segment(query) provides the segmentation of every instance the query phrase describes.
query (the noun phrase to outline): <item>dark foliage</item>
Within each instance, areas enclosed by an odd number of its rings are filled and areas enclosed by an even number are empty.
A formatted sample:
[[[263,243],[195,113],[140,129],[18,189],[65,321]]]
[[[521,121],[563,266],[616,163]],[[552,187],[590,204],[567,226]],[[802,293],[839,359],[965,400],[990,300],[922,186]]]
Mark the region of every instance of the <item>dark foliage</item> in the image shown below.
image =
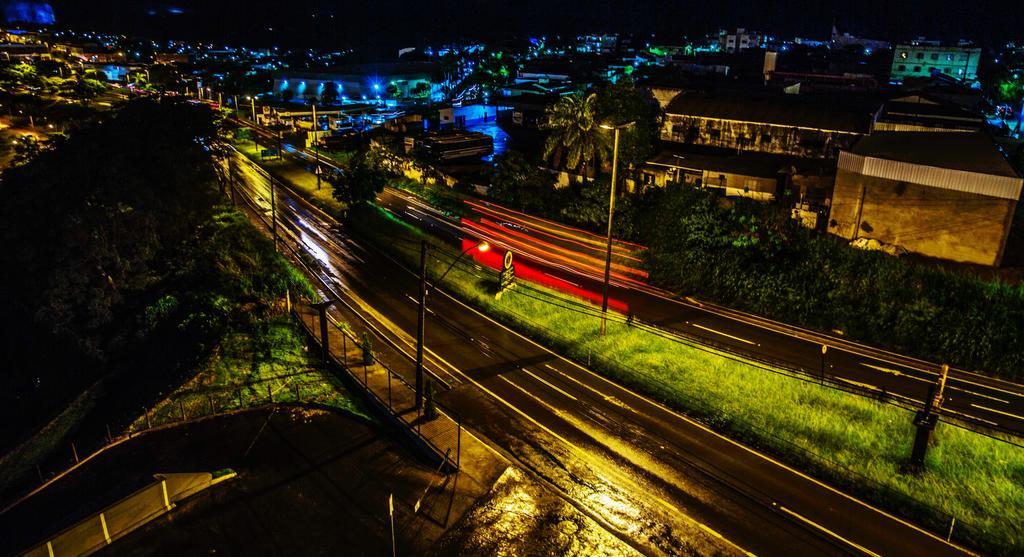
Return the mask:
[[[645,207],[641,239],[649,246],[648,261],[653,280],[665,287],[793,324],[826,331],[840,329],[851,338],[928,359],[937,360],[1017,380],[1024,374],[1024,287],[993,283],[875,252],[854,250],[836,239],[804,230],[773,206],[747,202],[725,202],[713,194],[677,185],[665,189],[647,191],[639,202]]]

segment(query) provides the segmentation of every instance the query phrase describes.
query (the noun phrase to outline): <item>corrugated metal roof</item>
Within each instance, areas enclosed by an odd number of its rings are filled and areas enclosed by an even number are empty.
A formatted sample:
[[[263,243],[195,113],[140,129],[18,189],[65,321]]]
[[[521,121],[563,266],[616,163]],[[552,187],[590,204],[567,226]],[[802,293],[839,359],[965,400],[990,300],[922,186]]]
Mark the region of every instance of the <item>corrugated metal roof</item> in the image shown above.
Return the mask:
[[[938,188],[1018,201],[1019,200],[1024,182],[1021,178],[967,171],[873,157],[842,151],[837,165],[840,169],[861,174],[867,176],[917,184]]]

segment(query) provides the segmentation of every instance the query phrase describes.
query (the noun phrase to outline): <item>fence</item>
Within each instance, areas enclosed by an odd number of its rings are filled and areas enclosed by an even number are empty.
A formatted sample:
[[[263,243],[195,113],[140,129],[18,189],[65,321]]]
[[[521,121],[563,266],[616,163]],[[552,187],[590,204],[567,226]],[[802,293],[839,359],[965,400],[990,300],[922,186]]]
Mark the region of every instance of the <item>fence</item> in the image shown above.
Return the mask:
[[[129,495],[98,512],[83,519],[28,550],[24,555],[28,557],[63,555],[83,555],[95,552],[150,521],[171,510],[175,503],[193,494],[234,476],[234,472],[216,476],[205,473],[162,474],[157,476],[157,481]]]
[[[415,403],[415,389],[402,374],[393,369],[394,362],[413,364],[404,354],[392,359],[393,364],[389,365],[383,361],[384,354],[373,351],[371,338],[379,338],[389,345],[389,340],[367,323],[362,335],[357,335],[353,326],[338,322],[325,312],[317,314],[309,306],[299,305],[292,310],[312,339],[323,348],[322,331],[327,331],[326,352],[331,364],[343,370],[360,386],[378,408],[386,412],[390,419],[427,448],[439,460],[444,461],[456,471],[460,465],[462,425],[460,415],[436,400],[430,402],[438,410],[436,418],[426,416],[429,403],[417,407]],[[449,388],[436,377],[428,378],[442,389]],[[324,315],[328,321],[325,328],[319,321]],[[407,374],[415,373],[415,369],[410,365]],[[339,300],[348,312],[352,311]]]
[[[349,378],[361,387],[370,400],[396,425],[440,461],[444,461],[453,470],[458,470],[460,464],[462,423],[460,415],[433,399],[432,406],[439,410],[436,417],[425,415],[425,408],[415,405],[415,389],[404,379],[415,372],[411,358],[394,342],[380,331],[336,291],[329,278],[314,270],[315,264],[304,252],[293,245],[294,240],[285,233],[280,235],[278,245],[284,249],[283,254],[301,269],[307,277],[315,282],[323,298],[331,300],[350,322],[345,324],[335,321],[325,312],[329,321],[324,328],[319,323],[320,315],[312,310],[308,304],[295,304],[293,312],[311,338],[326,351],[326,360],[347,374]],[[270,229],[272,225],[264,212],[245,195],[240,196],[252,215]],[[375,352],[369,346],[365,359],[363,345],[365,338],[376,339],[391,349],[388,354]],[[321,212],[301,197],[290,192],[293,199],[315,212]],[[430,380],[441,389],[449,388],[446,383],[431,375]],[[355,335],[354,323],[361,323],[362,334]],[[397,364],[406,364],[405,374],[396,371]],[[327,332],[326,349],[321,339],[322,330]],[[258,171],[271,180],[276,180],[256,165]],[[287,186],[277,186],[288,191]]]

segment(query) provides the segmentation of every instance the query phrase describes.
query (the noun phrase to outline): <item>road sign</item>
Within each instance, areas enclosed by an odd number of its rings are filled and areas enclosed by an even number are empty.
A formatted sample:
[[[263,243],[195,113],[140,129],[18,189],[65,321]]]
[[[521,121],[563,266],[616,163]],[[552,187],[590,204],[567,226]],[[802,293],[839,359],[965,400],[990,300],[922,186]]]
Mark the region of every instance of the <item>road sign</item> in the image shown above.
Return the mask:
[[[503,262],[503,267],[499,275],[499,288],[495,298],[500,299],[501,295],[507,290],[515,286],[515,272],[513,264],[513,253],[510,251],[506,251]]]

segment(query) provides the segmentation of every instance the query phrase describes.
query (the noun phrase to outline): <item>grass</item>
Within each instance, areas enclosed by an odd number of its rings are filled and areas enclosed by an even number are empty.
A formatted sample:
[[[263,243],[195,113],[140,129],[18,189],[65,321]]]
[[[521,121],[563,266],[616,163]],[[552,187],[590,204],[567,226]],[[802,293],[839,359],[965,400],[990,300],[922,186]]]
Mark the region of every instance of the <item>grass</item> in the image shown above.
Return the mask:
[[[145,415],[136,420],[130,427],[135,430],[196,417],[269,403],[312,403],[336,409],[369,419],[369,415],[347,391],[339,379],[321,369],[318,358],[309,352],[302,331],[290,317],[282,316],[254,324],[252,330],[231,332],[224,337],[214,353],[190,381],[161,401]]]
[[[914,436],[913,414],[900,408],[769,371],[611,321],[607,336],[598,335],[599,319],[536,299],[547,296],[565,306],[579,305],[579,301],[543,288],[514,289],[496,301],[493,295],[495,277],[482,280],[458,266],[447,276],[446,289],[506,324],[620,382],[660,400],[732,436],[768,452],[835,485],[946,534],[951,516],[956,518],[953,539],[998,555],[1024,553],[1024,449],[944,423],[937,427],[922,475],[903,473]],[[352,228],[410,263],[418,260],[419,231],[385,213],[364,213],[354,220]],[[436,275],[447,266],[448,261],[432,261],[431,268]]]
[[[338,217],[344,214],[345,204],[333,198],[333,187],[325,180],[321,180],[321,187],[317,190],[316,176],[302,165],[288,158],[271,160],[263,160],[260,153],[261,147],[256,147],[251,140],[234,140],[233,145],[245,156],[279,179],[286,182],[299,191],[312,203],[329,214]]]
[[[62,446],[70,443],[69,438],[95,404],[103,388],[103,380],[100,380],[81,393],[58,415],[31,437],[0,458],[0,493],[4,492],[16,483],[28,477],[34,467]]]

